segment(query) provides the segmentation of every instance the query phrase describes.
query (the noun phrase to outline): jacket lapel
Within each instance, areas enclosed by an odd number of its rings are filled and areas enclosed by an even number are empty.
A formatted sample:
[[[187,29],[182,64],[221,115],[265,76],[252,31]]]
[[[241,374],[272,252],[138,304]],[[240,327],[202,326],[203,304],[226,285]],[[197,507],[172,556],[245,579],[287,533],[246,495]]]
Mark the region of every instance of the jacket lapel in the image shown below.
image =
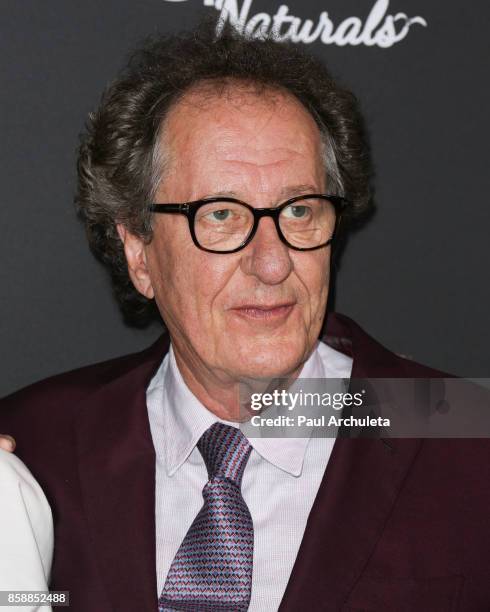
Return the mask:
[[[419,450],[421,441],[409,439],[390,439],[389,444],[383,439],[355,439],[337,438],[327,468],[309,517],[301,546],[280,608],[280,612],[292,612],[302,609],[337,610],[341,608],[372,554],[404,480]],[[337,315],[330,318],[325,340],[344,352],[350,352],[353,358],[352,379],[402,375],[397,367],[396,357],[372,339],[350,320]]]
[[[168,340],[164,338],[137,358],[137,367],[129,367],[127,372],[108,383],[84,400],[81,406],[77,426],[77,449],[82,496],[97,563],[110,600],[118,612],[133,612],[137,610],[155,610],[157,606],[157,594],[155,556],[155,456],[147,414],[146,389],[168,348]]]

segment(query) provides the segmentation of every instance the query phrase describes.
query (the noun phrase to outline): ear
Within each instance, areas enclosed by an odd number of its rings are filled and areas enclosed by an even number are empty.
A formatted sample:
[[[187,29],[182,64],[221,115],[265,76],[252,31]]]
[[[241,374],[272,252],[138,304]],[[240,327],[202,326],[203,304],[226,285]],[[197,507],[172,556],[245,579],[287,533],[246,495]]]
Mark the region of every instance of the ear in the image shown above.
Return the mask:
[[[154,298],[154,293],[147,265],[147,260],[145,244],[141,238],[133,234],[122,224],[117,224],[117,230],[120,238],[123,244],[128,267],[128,273],[136,289],[143,295],[149,299]]]

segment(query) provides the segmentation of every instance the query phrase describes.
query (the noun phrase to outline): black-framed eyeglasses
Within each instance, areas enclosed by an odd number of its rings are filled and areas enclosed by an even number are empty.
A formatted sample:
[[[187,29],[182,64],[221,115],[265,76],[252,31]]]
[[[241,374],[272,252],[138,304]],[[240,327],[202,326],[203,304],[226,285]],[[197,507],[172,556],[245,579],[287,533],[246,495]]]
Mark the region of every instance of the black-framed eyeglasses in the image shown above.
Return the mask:
[[[322,194],[307,194],[294,197],[273,208],[255,208],[243,201],[228,197],[213,197],[185,203],[159,203],[150,205],[150,211],[155,213],[180,214],[187,216],[191,236],[195,245],[205,251],[215,253],[233,253],[247,246],[253,238],[262,217],[271,217],[274,221],[279,238],[289,248],[300,251],[308,251],[324,247],[331,244],[339,225],[342,210],[347,206],[348,201],[341,196]]]

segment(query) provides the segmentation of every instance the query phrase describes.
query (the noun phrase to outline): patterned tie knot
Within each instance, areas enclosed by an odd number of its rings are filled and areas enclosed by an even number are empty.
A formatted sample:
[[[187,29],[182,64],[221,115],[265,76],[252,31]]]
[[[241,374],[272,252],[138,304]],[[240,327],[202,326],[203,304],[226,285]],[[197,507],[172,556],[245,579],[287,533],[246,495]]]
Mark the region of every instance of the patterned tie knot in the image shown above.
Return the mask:
[[[244,470],[252,448],[247,439],[239,429],[222,423],[217,422],[210,427],[201,437],[197,445],[205,462],[210,480],[217,477],[226,478],[234,482],[240,487]]]

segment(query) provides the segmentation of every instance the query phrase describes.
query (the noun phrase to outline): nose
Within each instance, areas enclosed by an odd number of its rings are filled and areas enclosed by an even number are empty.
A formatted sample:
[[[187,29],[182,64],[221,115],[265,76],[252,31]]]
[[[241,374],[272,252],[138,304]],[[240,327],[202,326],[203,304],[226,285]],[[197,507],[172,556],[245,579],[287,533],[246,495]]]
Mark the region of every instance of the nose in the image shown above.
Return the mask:
[[[250,243],[242,252],[241,266],[242,270],[245,274],[252,275],[265,284],[274,285],[281,283],[288,277],[292,270],[293,266],[288,247],[280,240],[273,219],[269,217],[263,217],[260,221],[255,235]]]

